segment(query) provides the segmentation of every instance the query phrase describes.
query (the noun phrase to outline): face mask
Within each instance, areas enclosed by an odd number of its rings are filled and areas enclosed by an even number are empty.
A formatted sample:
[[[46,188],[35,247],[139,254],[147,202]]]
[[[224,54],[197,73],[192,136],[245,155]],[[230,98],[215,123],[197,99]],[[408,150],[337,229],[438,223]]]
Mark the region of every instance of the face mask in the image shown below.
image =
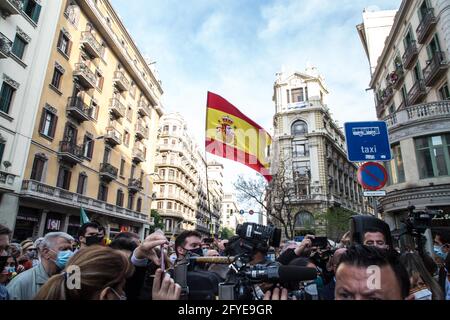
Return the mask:
[[[434,246],[434,252],[436,255],[437,256],[444,260],[447,258],[447,253],[444,253],[442,249],[443,246]]]
[[[198,247],[200,248],[189,250],[184,249],[191,255],[194,256],[203,256],[203,252],[202,248]]]
[[[314,282],[310,283],[308,283],[305,287],[305,292],[312,296],[316,296],[318,295],[318,291],[317,284]]]
[[[123,301],[128,299],[127,298],[125,295],[120,295],[112,288],[110,288],[113,292],[119,299],[119,300]]]
[[[103,239],[102,237],[94,236],[89,236],[91,237],[86,237],[86,245],[89,246],[95,245],[99,245],[103,243]]]
[[[35,251],[29,251],[31,252],[27,252],[27,256],[32,260],[37,259],[37,252]]]
[[[206,256],[209,250],[205,248],[206,249],[202,249],[203,255],[204,256]]]
[[[57,259],[53,261],[60,270],[62,270],[66,267],[67,263],[69,260],[74,254],[72,251],[68,250],[64,251],[61,251],[57,253]],[[56,253],[56,252],[52,250],[52,251]]]
[[[6,270],[7,272],[12,274],[16,272],[16,268],[14,267],[7,267]]]
[[[169,258],[169,259],[173,266],[173,263],[174,265],[177,259],[177,255],[176,254],[172,254]]]
[[[414,294],[415,298],[415,300],[432,300],[432,292],[428,289],[427,288],[419,291]]]

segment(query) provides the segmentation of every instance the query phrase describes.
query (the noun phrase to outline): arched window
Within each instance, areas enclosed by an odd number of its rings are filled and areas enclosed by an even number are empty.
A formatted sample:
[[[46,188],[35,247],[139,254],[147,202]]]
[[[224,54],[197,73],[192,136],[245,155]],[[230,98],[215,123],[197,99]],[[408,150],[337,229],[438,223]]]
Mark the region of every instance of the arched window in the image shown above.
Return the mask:
[[[309,230],[314,229],[315,223],[313,215],[308,212],[304,211],[298,213],[295,218],[295,228],[298,229],[307,229]]]
[[[293,136],[297,136],[304,135],[308,133],[308,129],[307,125],[304,121],[298,120],[300,121],[296,121],[292,126],[292,130],[291,128],[292,134]]]

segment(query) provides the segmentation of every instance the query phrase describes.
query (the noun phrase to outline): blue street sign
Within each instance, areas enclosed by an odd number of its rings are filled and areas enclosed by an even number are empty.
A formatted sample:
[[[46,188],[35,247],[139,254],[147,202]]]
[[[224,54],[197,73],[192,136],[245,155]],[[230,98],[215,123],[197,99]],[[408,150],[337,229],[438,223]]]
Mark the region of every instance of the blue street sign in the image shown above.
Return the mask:
[[[245,214],[245,211],[244,210],[240,210],[240,214],[243,215]]]
[[[348,158],[352,162],[377,161],[388,161],[392,159],[389,139],[387,127],[386,123],[383,121],[376,121],[372,122],[361,122],[345,123],[345,130]]]

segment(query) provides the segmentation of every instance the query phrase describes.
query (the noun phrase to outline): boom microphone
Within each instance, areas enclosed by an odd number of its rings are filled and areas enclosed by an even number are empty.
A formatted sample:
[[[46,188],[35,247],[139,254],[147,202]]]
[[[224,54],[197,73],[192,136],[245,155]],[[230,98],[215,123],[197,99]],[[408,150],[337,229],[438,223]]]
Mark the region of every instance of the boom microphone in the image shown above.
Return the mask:
[[[260,269],[256,269],[244,272],[247,276],[254,280],[259,280],[273,282],[296,282],[314,280],[317,278],[317,272],[315,268],[304,267],[294,266],[288,266],[283,265],[279,266],[271,266]]]
[[[196,263],[205,264],[207,263],[212,264],[232,264],[235,260],[236,258],[232,256],[228,257],[229,256],[209,257],[205,257],[200,256],[196,257],[189,257],[189,261],[190,260]]]

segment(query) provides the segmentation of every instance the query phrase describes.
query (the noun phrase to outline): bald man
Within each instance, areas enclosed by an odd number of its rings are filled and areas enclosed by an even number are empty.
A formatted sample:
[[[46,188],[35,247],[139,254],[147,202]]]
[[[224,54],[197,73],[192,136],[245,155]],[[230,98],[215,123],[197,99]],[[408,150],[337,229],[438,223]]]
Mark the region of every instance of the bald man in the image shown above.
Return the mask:
[[[328,284],[324,286],[322,296],[324,300],[335,300],[335,292],[336,280],[335,275],[337,266],[340,258],[347,250],[346,248],[342,248],[337,250],[336,250],[334,254],[330,260],[327,266],[328,271],[329,271],[333,274],[333,278]]]

